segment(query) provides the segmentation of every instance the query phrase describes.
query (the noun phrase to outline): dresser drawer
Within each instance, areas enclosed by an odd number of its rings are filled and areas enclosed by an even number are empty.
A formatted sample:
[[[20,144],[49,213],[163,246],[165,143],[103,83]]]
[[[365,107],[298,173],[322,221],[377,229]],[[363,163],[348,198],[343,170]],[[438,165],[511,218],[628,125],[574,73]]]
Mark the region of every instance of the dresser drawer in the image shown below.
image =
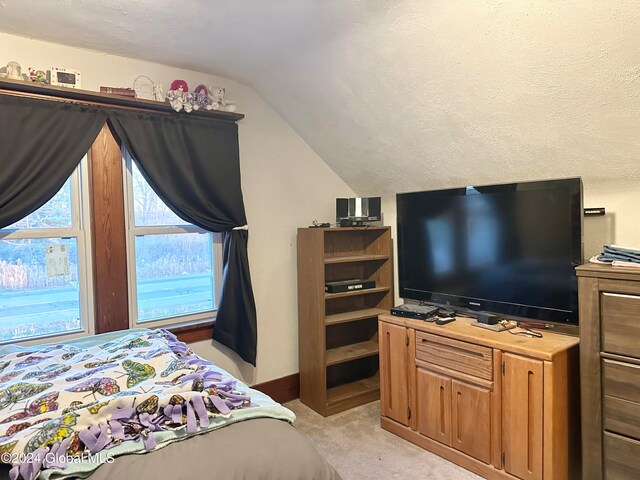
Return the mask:
[[[640,476],[640,442],[613,434],[605,432],[603,436],[604,464],[605,480],[637,480]]]
[[[605,430],[640,440],[640,403],[636,403],[605,395],[603,396],[603,421]]]
[[[626,400],[633,402],[640,403],[640,365],[636,365],[605,359],[602,362],[603,394]]]
[[[418,331],[416,335],[416,358],[422,361],[464,373],[487,380],[493,380],[492,348],[490,348]]]
[[[603,292],[601,296],[602,337],[603,349],[606,352],[636,357],[640,357],[640,350],[638,347],[638,338],[640,338],[640,296],[634,295]]]

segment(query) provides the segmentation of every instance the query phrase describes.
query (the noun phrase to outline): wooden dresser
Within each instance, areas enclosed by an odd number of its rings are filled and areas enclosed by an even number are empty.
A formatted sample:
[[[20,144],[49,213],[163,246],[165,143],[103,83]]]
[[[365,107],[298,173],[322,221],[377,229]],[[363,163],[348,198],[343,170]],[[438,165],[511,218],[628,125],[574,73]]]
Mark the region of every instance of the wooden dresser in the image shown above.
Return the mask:
[[[640,269],[615,267],[589,264],[577,268],[579,279],[581,349],[580,353],[582,421],[583,475],[584,480],[606,479],[611,480],[640,479]]]
[[[578,338],[544,331],[544,338],[530,338],[486,330],[472,326],[472,320],[458,317],[455,322],[442,326],[427,322],[381,314],[379,322],[381,411],[381,423],[383,428],[488,479],[562,480],[580,478]]]

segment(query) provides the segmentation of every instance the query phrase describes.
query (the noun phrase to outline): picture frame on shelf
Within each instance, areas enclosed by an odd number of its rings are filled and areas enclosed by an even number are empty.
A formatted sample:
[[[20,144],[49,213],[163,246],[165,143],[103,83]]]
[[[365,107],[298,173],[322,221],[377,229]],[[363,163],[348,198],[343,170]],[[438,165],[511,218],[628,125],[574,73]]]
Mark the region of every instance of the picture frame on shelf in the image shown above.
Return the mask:
[[[50,85],[55,86],[59,86],[69,88],[74,88],[81,89],[81,73],[79,70],[57,67],[51,67],[50,74]]]

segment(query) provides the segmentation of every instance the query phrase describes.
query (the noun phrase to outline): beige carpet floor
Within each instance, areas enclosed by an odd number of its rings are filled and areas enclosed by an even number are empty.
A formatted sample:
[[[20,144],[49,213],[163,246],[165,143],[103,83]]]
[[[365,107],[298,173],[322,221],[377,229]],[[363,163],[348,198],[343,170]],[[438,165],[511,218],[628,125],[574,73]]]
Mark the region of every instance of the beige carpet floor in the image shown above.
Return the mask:
[[[318,449],[335,468],[345,480],[401,479],[406,480],[479,480],[480,477],[417,446],[381,429],[379,418],[379,401],[365,405],[325,418],[308,408],[297,399],[284,405],[297,414],[296,427],[307,434],[314,442]]]

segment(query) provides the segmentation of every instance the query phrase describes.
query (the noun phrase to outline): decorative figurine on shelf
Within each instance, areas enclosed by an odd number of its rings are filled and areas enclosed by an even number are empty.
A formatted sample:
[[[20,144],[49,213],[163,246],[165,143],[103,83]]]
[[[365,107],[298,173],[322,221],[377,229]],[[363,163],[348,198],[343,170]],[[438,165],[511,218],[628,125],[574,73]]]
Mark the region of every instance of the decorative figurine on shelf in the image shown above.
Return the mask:
[[[153,93],[153,96],[156,101],[163,101],[165,96],[163,90],[162,83],[158,82],[154,82],[153,85],[152,89]]]
[[[36,70],[30,67],[28,69],[29,74],[28,74],[30,81],[35,83],[42,84],[47,84],[47,77],[45,71],[41,70]]]
[[[167,92],[166,97],[168,99],[171,106],[174,110],[178,112],[184,109],[188,113],[192,111],[193,107],[191,103],[191,96],[188,92],[188,84],[183,80],[174,80],[171,84],[170,90]]]
[[[183,110],[188,113],[194,110],[197,111],[201,109],[208,110],[216,110],[232,112],[236,110],[235,102],[232,102],[225,99],[225,89],[220,87],[211,88],[202,84],[197,86],[192,93],[189,93],[187,83],[183,80],[174,80],[171,84],[171,89],[166,93],[166,98],[173,109],[178,112]],[[158,91],[156,91],[156,84],[154,84],[154,96],[161,95],[161,87],[158,83]]]
[[[22,69],[20,63],[13,61],[9,61],[6,67],[6,78],[17,80],[24,80],[22,73]]]
[[[199,84],[194,90],[192,97],[192,102],[194,110],[204,109],[211,110],[211,101],[209,97],[209,93],[207,88],[204,84]]]
[[[211,103],[211,110],[219,110],[223,111],[234,112],[236,108],[235,102],[230,101],[225,99],[225,89],[221,87],[213,87],[209,86],[209,96]]]

